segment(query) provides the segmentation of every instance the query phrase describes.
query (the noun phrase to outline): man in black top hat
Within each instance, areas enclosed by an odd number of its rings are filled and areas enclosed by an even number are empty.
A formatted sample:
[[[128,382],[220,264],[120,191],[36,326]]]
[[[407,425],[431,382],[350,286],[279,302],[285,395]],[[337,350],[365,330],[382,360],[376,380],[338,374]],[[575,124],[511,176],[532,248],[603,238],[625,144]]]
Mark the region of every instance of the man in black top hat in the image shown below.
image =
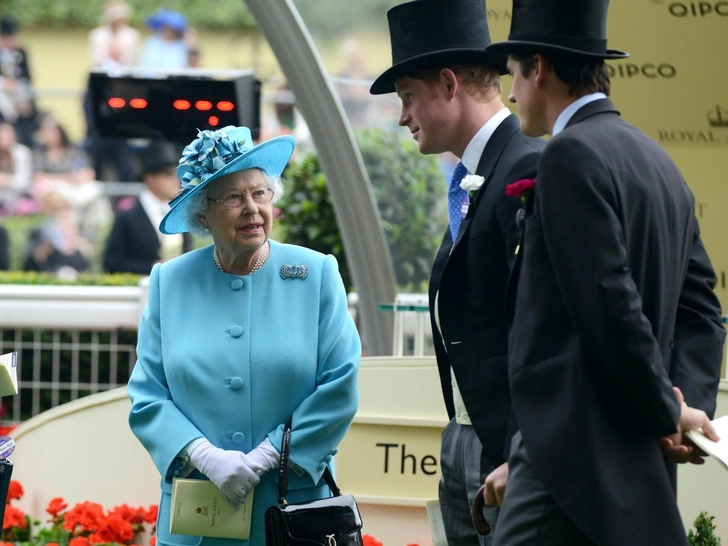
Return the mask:
[[[432,329],[444,401],[451,421],[442,434],[440,504],[449,546],[477,546],[491,542],[491,535],[477,534],[470,510],[479,488],[488,479],[486,521],[493,528],[507,478],[507,460],[511,436],[514,432],[507,379],[507,331],[504,310],[505,287],[515,255],[519,234],[516,218],[520,200],[506,197],[505,184],[535,174],[535,166],[545,142],[521,135],[518,120],[501,102],[500,74],[505,72],[505,58],[483,53],[490,41],[484,0],[445,2],[438,0],[418,0],[394,6],[388,13],[393,63],[371,86],[371,94],[396,92],[402,101],[399,124],[409,129],[423,154],[452,153],[460,159],[448,192],[450,224],[434,262],[429,288]],[[467,191],[459,186],[464,178],[469,184]]]
[[[119,213],[113,226],[105,247],[103,260],[104,268],[110,272],[127,272],[139,274],[149,274],[154,264],[176,256],[183,252],[183,236],[164,235],[159,232],[159,222],[169,210],[169,203],[181,186],[176,174],[176,169],[180,155],[172,144],[160,141],[153,141],[142,156],[142,177],[145,185],[136,204],[128,210]]]
[[[610,84],[604,60],[627,57],[626,53],[606,48],[607,0],[514,0],[509,40],[489,46],[485,51],[506,54],[513,81],[509,99],[519,107],[522,131],[529,136],[553,135],[540,158],[535,186],[525,196],[524,235],[512,279],[507,295],[511,350],[509,371],[512,400],[519,429],[511,446],[509,482],[495,539],[497,546],[628,545],[687,545],[687,539],[678,510],[670,462],[700,462],[701,454],[683,442],[682,431],[700,426],[711,432],[708,417],[715,409],[724,337],[719,301],[713,291],[715,275],[699,235],[692,194],[677,167],[660,146],[623,120],[609,98]]]

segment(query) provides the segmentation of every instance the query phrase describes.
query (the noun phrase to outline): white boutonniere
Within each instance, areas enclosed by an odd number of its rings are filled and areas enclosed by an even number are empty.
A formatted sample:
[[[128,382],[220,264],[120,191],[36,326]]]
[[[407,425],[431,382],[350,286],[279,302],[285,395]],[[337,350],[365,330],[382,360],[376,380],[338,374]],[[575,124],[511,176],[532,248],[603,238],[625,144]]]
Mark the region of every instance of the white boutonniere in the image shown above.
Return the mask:
[[[466,217],[469,207],[470,202],[484,182],[484,177],[478,175],[468,174],[460,181],[460,188],[468,192],[468,196],[469,198],[467,203],[463,204],[461,208],[462,218]]]
[[[460,188],[464,190],[469,192],[470,197],[474,196],[475,192],[477,192],[484,182],[484,177],[477,175],[470,174],[465,176],[462,180],[460,184]]]

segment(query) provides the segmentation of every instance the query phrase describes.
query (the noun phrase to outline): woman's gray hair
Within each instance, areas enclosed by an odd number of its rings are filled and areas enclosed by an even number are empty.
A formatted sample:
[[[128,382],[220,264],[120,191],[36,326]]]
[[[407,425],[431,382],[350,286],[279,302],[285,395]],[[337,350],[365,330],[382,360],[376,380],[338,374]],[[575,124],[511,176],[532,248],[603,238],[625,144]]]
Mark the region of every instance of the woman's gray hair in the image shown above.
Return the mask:
[[[198,192],[187,204],[183,212],[183,216],[185,224],[191,234],[201,238],[209,237],[212,235],[201,224],[199,220],[199,215],[204,215],[209,203],[207,199],[209,184]],[[280,177],[270,175],[264,171],[260,170],[263,177],[268,188],[273,191],[272,204],[278,201],[284,194],[284,188],[282,183]],[[224,176],[229,176],[235,173],[230,173]]]

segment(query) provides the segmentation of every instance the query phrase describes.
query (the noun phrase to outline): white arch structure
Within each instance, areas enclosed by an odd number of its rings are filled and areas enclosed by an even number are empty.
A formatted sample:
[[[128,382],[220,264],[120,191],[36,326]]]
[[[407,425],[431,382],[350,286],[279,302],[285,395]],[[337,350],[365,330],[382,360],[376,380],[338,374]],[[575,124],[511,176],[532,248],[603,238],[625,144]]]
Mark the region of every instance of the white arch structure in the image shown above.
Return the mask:
[[[359,298],[359,322],[365,350],[370,355],[392,355],[393,320],[391,315],[378,312],[378,303],[393,302],[395,295],[395,279],[392,263],[369,180],[350,126],[313,42],[299,14],[290,0],[245,0],[247,6],[276,56],[296,100],[296,105],[305,119],[318,152],[320,162],[326,176],[351,275]]]

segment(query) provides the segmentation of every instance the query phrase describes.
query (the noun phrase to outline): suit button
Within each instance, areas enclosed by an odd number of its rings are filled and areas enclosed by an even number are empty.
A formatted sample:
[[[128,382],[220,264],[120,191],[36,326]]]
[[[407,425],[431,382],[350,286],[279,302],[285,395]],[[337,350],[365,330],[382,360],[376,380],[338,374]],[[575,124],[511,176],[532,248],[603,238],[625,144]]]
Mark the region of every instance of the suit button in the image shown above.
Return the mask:
[[[243,286],[244,285],[243,280],[239,279],[234,279],[231,284],[231,288],[234,290],[240,290]]]
[[[243,331],[242,327],[237,325],[231,328],[230,333],[232,337],[237,338],[241,336]]]
[[[239,377],[233,377],[231,380],[231,388],[235,390],[240,390],[243,386],[243,380]]]
[[[245,439],[245,435],[241,432],[237,432],[232,435],[232,439],[234,443],[239,443],[237,444],[243,443]]]

